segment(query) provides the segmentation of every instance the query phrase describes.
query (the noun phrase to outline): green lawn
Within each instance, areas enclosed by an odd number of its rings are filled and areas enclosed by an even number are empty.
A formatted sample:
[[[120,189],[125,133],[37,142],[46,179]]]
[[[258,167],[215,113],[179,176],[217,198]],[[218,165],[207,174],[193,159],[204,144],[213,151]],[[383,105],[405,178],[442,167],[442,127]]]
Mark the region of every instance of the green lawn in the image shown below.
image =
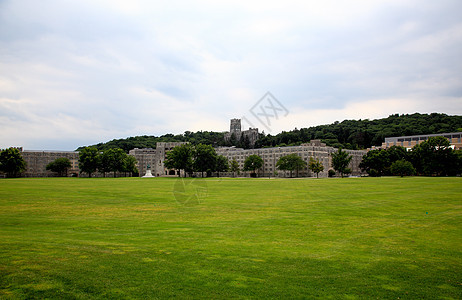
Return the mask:
[[[417,178],[284,179],[233,179],[181,180],[173,178],[87,179],[82,178],[12,179],[0,180],[0,299],[43,298],[99,299],[116,298],[269,298],[288,299],[315,298],[349,299],[390,298],[462,299],[462,178]]]

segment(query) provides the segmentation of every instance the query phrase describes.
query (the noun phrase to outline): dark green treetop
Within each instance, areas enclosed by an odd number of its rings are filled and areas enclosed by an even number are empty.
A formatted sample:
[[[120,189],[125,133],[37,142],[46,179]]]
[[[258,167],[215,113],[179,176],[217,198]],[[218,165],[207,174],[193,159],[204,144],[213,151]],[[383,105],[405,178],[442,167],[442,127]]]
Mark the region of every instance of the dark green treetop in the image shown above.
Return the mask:
[[[20,175],[26,168],[26,163],[22,157],[20,151],[16,148],[12,148],[5,149],[0,152],[0,171],[6,173],[7,177],[16,177]]]

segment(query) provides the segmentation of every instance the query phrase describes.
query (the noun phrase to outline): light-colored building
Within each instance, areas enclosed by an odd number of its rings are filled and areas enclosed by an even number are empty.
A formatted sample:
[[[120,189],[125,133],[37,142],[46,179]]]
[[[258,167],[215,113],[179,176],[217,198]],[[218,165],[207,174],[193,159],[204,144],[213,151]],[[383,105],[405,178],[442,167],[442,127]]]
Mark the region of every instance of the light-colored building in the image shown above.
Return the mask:
[[[79,152],[75,151],[60,151],[38,150],[25,150],[21,147],[18,148],[26,164],[26,170],[20,175],[24,177],[53,177],[58,175],[51,171],[46,170],[47,165],[59,158],[68,158],[71,163],[71,167],[66,174],[69,176],[83,176],[81,177],[89,176],[85,173],[80,173],[79,164]],[[154,176],[174,176],[178,175],[176,170],[165,169],[164,164],[166,153],[175,147],[186,143],[184,142],[160,142],[156,144],[156,149],[149,148],[141,149],[136,148],[130,151],[128,154],[134,156],[137,161],[137,166],[140,176],[144,176],[146,173],[148,164]],[[103,177],[104,174],[96,172],[91,175],[94,177]],[[125,176],[125,174],[120,173],[116,173],[116,176]],[[107,174],[105,175],[112,176]]]
[[[258,177],[288,177],[290,172],[278,170],[276,166],[277,161],[283,156],[291,154],[297,154],[308,164],[310,157],[317,159],[324,165],[324,171],[319,173],[319,177],[327,177],[332,164],[332,153],[339,150],[332,147],[327,146],[319,140],[314,140],[309,143],[303,144],[299,146],[280,147],[253,149],[246,149],[231,147],[221,147],[216,149],[218,155],[222,155],[226,157],[230,163],[233,159],[238,162],[240,170],[243,170],[245,159],[251,155],[259,155],[263,160],[263,165],[261,169],[257,171]],[[363,150],[343,150],[353,157],[349,166],[352,170],[352,175],[358,176],[362,174],[359,165],[363,157],[367,151]],[[302,170],[299,170],[298,176],[305,177],[317,176],[306,167]],[[234,176],[231,172],[223,173],[223,176]],[[241,172],[241,176],[249,176],[248,172]]]
[[[152,175],[157,177],[162,176],[178,176],[177,170],[170,170],[164,167],[164,163],[166,156],[167,152],[171,150],[175,147],[180,145],[187,144],[187,142],[157,142],[156,145],[156,149],[149,148],[145,148],[141,149],[136,148],[129,151],[129,155],[134,156],[137,161],[137,168],[138,168],[140,177],[145,176],[148,166],[150,167]]]
[[[437,134],[417,135],[411,136],[391,137],[387,137],[381,147],[377,147],[379,148],[386,149],[392,146],[401,146],[409,149],[420,143],[427,140],[430,137],[442,136],[448,139],[452,147],[457,150],[462,148],[462,142],[461,140],[462,136],[462,132],[455,132],[453,133],[443,133]]]

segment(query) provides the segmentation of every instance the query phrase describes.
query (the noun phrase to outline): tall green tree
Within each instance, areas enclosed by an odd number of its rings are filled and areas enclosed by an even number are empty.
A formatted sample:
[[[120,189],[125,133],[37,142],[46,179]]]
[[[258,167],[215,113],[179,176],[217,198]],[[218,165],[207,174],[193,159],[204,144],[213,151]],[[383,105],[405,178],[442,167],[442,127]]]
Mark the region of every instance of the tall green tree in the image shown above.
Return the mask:
[[[341,173],[342,178],[343,178],[345,173],[346,174],[351,173],[351,169],[349,168],[348,167],[350,162],[352,158],[352,156],[345,151],[341,149],[343,148],[339,148],[337,152],[332,153],[332,167],[337,171]]]
[[[394,175],[398,175],[402,177],[406,176],[410,176],[414,175],[416,171],[411,162],[410,162],[403,159],[393,162],[390,168],[392,174]]]
[[[246,171],[253,171],[254,176],[256,176],[256,170],[261,168],[263,164],[263,160],[260,156],[253,154],[255,155],[251,155],[245,159],[244,163],[244,167],[243,170]]]
[[[5,149],[0,152],[0,171],[6,173],[7,177],[16,177],[26,170],[26,163],[22,157],[20,151],[16,148],[12,148]]]
[[[229,169],[229,164],[228,160],[225,156],[221,155],[218,155],[216,159],[215,171],[217,172],[219,178],[220,174],[220,172],[227,172]]]
[[[376,149],[367,152],[363,157],[361,162],[360,162],[359,166],[362,170],[367,172],[371,176],[380,176],[384,175],[385,169],[389,164],[386,153],[386,149]]]
[[[294,153],[284,156],[280,157],[277,163],[276,162],[276,167],[280,170],[286,170],[290,172],[290,177],[292,177],[292,171],[296,170],[296,175],[298,178],[298,171],[301,169],[305,168],[307,164],[306,163],[301,157]]]
[[[68,168],[69,170],[72,166],[70,160],[67,158],[57,158],[57,159],[52,162],[51,162],[46,166],[46,170],[49,170],[58,174],[59,177],[67,177]]]
[[[189,144],[184,144],[179,146],[174,147],[171,151],[167,152],[166,156],[166,160],[164,162],[165,167],[169,169],[184,170],[185,178],[187,173],[191,174],[193,170],[193,155],[194,151],[193,147]],[[178,172],[178,176],[181,177],[180,172]]]
[[[390,175],[392,174],[390,170],[391,166],[395,161],[400,160],[408,160],[409,155],[405,148],[400,146],[393,146],[387,149],[377,149],[369,151],[364,155],[362,160],[359,166],[362,170],[367,172],[371,176],[375,176]]]
[[[194,170],[197,172],[201,172],[203,178],[204,176],[204,172],[210,173],[214,171],[216,167],[216,159],[217,155],[215,149],[210,145],[199,144],[195,146],[194,152]]]
[[[239,163],[233,158],[232,162],[231,163],[230,169],[233,174],[233,176],[234,178],[237,172],[239,174],[240,169],[239,167]]]
[[[101,159],[102,164],[100,164],[101,168],[106,172],[111,171],[113,172],[113,176],[115,179],[116,175],[116,172],[123,172],[124,168],[124,162],[125,158],[127,155],[122,149],[118,148],[112,148],[103,152]]]
[[[100,161],[100,155],[98,149],[95,147],[86,147],[79,151],[79,167],[81,172],[87,173],[90,178],[91,178],[92,174],[96,172],[98,168]]]
[[[460,174],[459,161],[458,155],[456,153],[450,146],[449,140],[440,136],[435,137],[431,137],[427,140],[413,147],[411,153],[411,160],[418,173],[423,175],[430,176],[432,175],[439,176],[453,175]]]
[[[137,168],[136,165],[137,162],[135,157],[130,155],[126,155],[123,162],[123,172],[128,173],[129,173],[131,177],[134,174],[140,173],[139,172]]]
[[[106,177],[106,173],[111,171],[111,158],[108,152],[108,150],[101,152],[98,162],[98,168],[99,172],[103,173],[103,177]]]
[[[318,179],[318,174],[324,170],[324,166],[323,165],[319,160],[318,158],[315,159],[312,157],[311,156],[309,162],[308,167],[312,172],[316,173]]]

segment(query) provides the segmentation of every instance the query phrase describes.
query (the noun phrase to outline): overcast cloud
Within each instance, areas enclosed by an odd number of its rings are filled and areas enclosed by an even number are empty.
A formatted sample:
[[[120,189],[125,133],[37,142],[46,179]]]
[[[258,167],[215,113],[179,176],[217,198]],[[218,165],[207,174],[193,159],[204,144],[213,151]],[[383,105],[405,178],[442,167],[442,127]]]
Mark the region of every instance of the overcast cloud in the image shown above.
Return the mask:
[[[21,146],[27,149],[73,150],[77,147],[129,136],[175,134],[190,130],[227,131],[230,118],[252,118],[249,110],[268,90],[290,111],[287,115],[271,122],[271,133],[350,119],[381,118],[394,113],[439,112],[454,115],[462,114],[462,1],[389,1],[206,1],[124,1],[0,0],[0,147]],[[265,129],[253,120],[255,126]]]

